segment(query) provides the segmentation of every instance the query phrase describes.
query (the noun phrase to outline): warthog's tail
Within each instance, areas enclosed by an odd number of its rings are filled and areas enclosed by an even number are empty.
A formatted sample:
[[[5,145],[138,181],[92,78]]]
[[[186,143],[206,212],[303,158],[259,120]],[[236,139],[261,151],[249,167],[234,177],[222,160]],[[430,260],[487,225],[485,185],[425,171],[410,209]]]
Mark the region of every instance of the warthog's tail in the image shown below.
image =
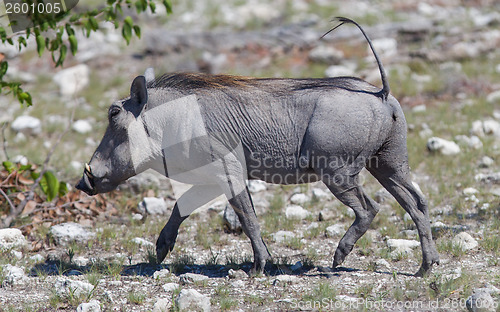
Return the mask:
[[[389,84],[387,78],[385,70],[381,62],[379,57],[374,48],[370,39],[365,32],[361,26],[356,22],[350,19],[343,17],[337,17],[332,21],[338,21],[341,23],[331,29],[323,35],[320,39],[321,39],[339,27],[346,23],[351,23],[357,26],[360,30],[369,44],[370,48],[373,53],[377,63],[381,76],[382,83],[383,87],[380,91],[379,94],[385,101],[389,95],[390,89]]]

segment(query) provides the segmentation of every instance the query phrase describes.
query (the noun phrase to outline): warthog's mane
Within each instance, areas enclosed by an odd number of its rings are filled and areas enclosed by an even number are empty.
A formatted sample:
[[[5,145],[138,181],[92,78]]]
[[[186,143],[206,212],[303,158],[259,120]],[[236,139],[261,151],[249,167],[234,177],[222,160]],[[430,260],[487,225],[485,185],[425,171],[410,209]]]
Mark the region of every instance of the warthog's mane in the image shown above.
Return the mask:
[[[357,92],[372,93],[378,91],[377,88],[358,78],[352,77],[316,78],[289,79],[285,78],[257,78],[244,76],[228,75],[219,74],[215,75],[202,73],[174,73],[163,75],[148,83],[148,88],[157,88],[192,89],[212,89],[235,88],[243,88],[254,87],[271,92],[290,92],[304,90],[329,90],[337,88]]]

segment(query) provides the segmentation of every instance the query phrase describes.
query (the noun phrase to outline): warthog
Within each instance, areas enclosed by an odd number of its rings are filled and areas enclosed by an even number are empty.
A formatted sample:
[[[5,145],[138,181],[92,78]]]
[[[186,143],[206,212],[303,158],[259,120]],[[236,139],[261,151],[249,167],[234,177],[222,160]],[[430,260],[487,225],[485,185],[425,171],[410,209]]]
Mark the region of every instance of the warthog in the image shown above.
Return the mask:
[[[160,263],[174,246],[180,225],[192,211],[221,194],[225,194],[238,216],[246,235],[250,238],[255,261],[251,273],[262,273],[270,255],[264,242],[246,183],[246,179],[260,179],[271,183],[292,184],[322,181],[336,197],[355,212],[355,220],[340,241],[334,255],[333,268],[341,264],[352,249],[357,240],[365,233],[379,210],[378,204],[370,198],[359,184],[358,175],[364,167],[389,191],[409,214],[415,223],[420,237],[423,260],[418,276],[426,274],[439,259],[432,237],[426,200],[411,182],[406,141],[406,121],[399,103],[389,92],[389,86],[383,66],[369,38],[358,24],[346,18],[339,18],[341,24],[352,23],[360,29],[372,50],[380,71],[383,89],[378,88],[358,78],[344,77],[317,79],[283,79],[183,73],[169,74],[147,82],[143,76],[136,77],[131,86],[130,97],[113,103],[108,112],[109,124],[102,140],[85,169],[77,188],[90,195],[111,191],[128,178],[150,168],[176,180],[194,185],[177,200],[170,218],[161,232],[156,243],[157,259]]]

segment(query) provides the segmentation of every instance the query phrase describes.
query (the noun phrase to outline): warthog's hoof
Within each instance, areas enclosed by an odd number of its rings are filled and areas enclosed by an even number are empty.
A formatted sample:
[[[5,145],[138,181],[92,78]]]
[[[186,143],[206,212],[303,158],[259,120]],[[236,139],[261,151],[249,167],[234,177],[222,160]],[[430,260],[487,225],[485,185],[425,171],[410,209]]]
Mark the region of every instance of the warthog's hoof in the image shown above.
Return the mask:
[[[439,265],[439,259],[435,259],[437,260],[433,260],[430,264],[425,264],[423,263],[419,270],[413,275],[416,277],[425,277],[429,276],[432,270],[432,267],[434,264]]]

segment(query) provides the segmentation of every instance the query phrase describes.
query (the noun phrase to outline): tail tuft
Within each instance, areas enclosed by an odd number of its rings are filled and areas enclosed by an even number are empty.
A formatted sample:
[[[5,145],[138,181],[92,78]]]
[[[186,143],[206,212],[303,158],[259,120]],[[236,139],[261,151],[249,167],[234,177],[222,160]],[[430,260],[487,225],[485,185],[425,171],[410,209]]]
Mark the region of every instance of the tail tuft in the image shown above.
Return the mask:
[[[319,38],[321,39],[336,29],[344,24],[349,23],[353,24],[358,27],[364,36],[367,41],[372,52],[375,58],[381,75],[382,84],[383,86],[379,93],[380,96],[385,100],[386,100],[390,92],[390,89],[386,73],[378,55],[375,50],[370,39],[361,26],[356,22],[348,18],[342,17],[337,17],[332,21],[338,21],[341,23],[331,29]]]

